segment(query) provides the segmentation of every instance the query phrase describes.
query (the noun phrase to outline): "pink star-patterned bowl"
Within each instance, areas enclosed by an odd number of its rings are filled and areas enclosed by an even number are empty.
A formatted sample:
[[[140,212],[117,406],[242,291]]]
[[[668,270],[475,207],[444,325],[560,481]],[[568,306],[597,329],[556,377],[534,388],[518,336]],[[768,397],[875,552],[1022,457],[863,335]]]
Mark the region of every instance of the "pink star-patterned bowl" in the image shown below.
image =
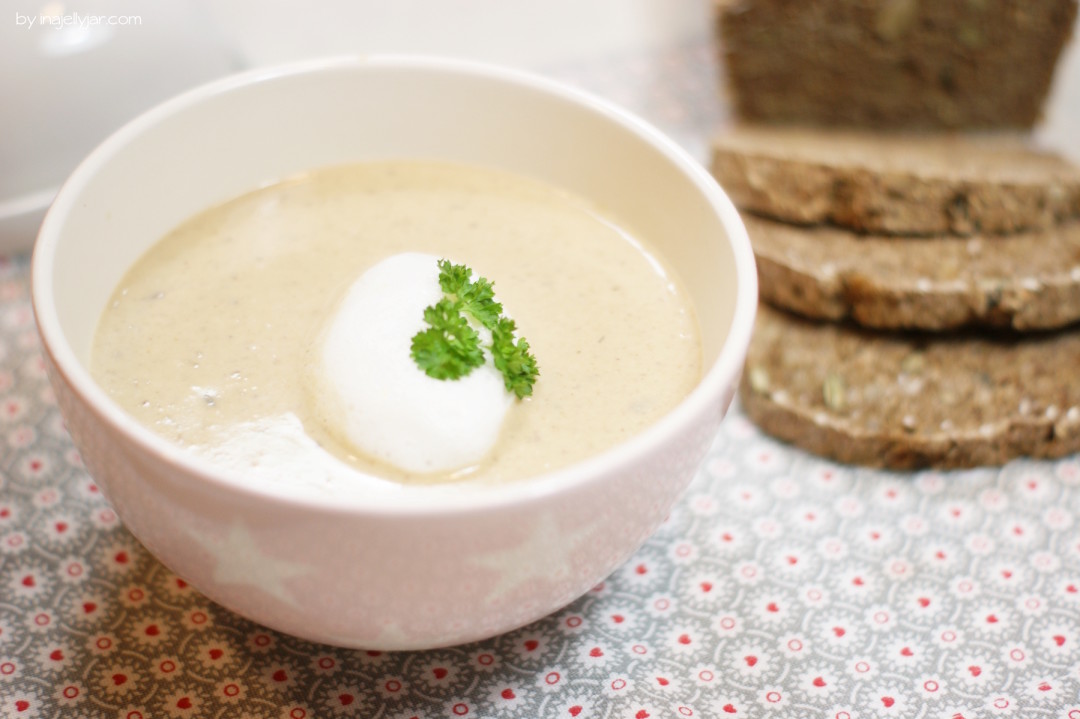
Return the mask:
[[[283,632],[334,645],[391,650],[430,648],[482,639],[536,620],[580,596],[628,558],[659,525],[696,471],[731,400],[750,337],[757,297],[755,265],[745,229],[731,203],[703,168],[655,129],[606,102],[543,79],[503,69],[440,59],[372,57],[309,62],[237,75],[188,92],[149,111],[114,134],[85,159],[63,187],[42,226],[33,261],[33,303],[56,398],[86,465],[132,533],[162,562],[222,606]],[[493,166],[547,181],[587,197],[654,240],[689,289],[701,325],[706,372],[694,390],[664,419],[620,446],[567,469],[506,486],[401,487],[392,491],[327,491],[307,483],[264,485],[193,456],[136,422],[105,394],[88,373],[87,362],[97,319],[123,272],[158,238],[196,212],[278,178],[328,164],[400,157],[416,157]]]

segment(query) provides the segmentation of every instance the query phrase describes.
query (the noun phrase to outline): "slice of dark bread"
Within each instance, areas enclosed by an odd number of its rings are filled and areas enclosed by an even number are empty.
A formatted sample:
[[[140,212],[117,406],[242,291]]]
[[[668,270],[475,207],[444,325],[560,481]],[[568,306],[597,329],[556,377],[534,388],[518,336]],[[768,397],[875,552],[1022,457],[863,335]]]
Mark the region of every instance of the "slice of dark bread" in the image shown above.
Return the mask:
[[[812,318],[835,320],[850,318],[862,325],[873,328],[943,330],[967,326],[1006,327],[1021,331],[1056,328],[1080,321],[1080,220],[1042,231],[989,238],[924,238],[899,241],[890,237],[859,235],[830,226],[803,228],[743,214],[757,262],[761,298],[775,305]]]
[[[814,323],[761,305],[739,393],[746,412],[765,431],[812,452],[844,462],[899,469],[926,467],[955,468],[1001,464],[1017,456],[1058,457],[1080,450],[1080,332],[1074,331],[1023,337],[897,335],[875,333],[843,325]]]
[[[859,231],[901,235],[997,234],[1049,227],[1080,215],[1080,169],[1059,156],[1033,148],[1028,139],[1012,134],[963,135],[948,133],[884,135],[862,131],[750,126],[742,126],[717,137],[713,145],[712,173],[738,206],[773,218],[799,224],[832,223]]]
[[[1038,120],[1059,53],[1071,34],[1078,0],[715,0],[722,57],[738,116],[754,121],[899,128],[904,127],[1030,127]]]

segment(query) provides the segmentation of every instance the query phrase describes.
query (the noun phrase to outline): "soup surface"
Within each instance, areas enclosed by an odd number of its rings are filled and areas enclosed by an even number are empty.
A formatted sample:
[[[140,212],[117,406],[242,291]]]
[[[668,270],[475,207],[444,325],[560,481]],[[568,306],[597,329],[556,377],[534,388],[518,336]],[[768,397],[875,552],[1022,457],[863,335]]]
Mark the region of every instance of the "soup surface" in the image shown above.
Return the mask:
[[[430,483],[464,479],[498,483],[537,475],[589,457],[633,436],[672,409],[697,383],[701,370],[700,338],[694,314],[684,291],[648,245],[605,218],[582,199],[530,179],[490,169],[429,162],[393,161],[321,169],[254,191],[191,218],[153,246],[124,276],[101,319],[92,349],[91,370],[108,393],[132,415],[161,435],[217,461],[276,480],[322,484],[374,478],[406,483]],[[309,375],[320,334],[350,284],[378,261],[400,252],[425,252],[466,264],[494,282],[496,295],[531,346],[541,370],[533,395],[512,407],[493,452],[478,465],[451,473],[415,476],[372,460],[336,440],[315,411]]]

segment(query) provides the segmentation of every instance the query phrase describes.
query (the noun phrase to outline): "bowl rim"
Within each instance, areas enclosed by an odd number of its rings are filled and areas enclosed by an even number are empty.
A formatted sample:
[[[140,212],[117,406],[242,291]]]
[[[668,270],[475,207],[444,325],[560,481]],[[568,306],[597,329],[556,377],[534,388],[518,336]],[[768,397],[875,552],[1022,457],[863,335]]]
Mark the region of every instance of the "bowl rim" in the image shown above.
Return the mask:
[[[753,327],[758,296],[756,267],[747,231],[730,199],[701,164],[654,126],[614,104],[582,90],[530,72],[474,61],[419,55],[380,54],[323,58],[247,70],[198,86],[152,107],[117,130],[85,157],[61,187],[40,228],[31,265],[31,300],[43,347],[60,378],[98,420],[157,459],[212,487],[270,503],[331,513],[391,516],[438,515],[487,510],[525,504],[590,484],[614,469],[632,466],[671,440],[697,416],[713,411],[729,387],[737,381]],[[655,148],[690,181],[709,203],[726,232],[735,263],[736,294],[730,326],[716,359],[687,396],[655,423],[620,444],[564,468],[519,480],[493,485],[462,483],[438,485],[400,485],[389,491],[350,492],[343,496],[293,489],[281,491],[269,484],[259,487],[161,437],[126,413],[92,378],[88,368],[77,359],[61,328],[53,297],[52,272],[60,229],[86,186],[128,141],[161,121],[216,96],[275,79],[342,71],[410,70],[470,76],[516,86],[571,103],[631,132],[637,139]]]

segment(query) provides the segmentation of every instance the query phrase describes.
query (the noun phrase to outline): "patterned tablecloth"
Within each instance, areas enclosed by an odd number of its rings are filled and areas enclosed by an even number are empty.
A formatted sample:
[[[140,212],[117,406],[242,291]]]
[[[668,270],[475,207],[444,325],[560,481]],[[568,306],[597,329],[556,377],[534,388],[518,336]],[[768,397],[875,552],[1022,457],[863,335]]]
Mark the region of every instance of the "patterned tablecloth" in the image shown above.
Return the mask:
[[[24,258],[0,262],[0,717],[30,718],[359,717],[379,719],[453,717],[673,717],[1047,717],[1080,719],[1080,461],[1016,462],[1003,468],[957,473],[890,474],[827,463],[764,437],[734,408],[692,486],[654,537],[625,566],[566,609],[521,630],[473,645],[420,653],[362,652],[315,645],[264,629],[214,605],[154,560],[124,529],[73,449],[44,374],[28,299],[28,264]],[[639,110],[701,157],[708,132],[725,118],[706,44],[650,59],[613,59],[609,65],[554,72]],[[619,91],[630,74],[640,92]]]

